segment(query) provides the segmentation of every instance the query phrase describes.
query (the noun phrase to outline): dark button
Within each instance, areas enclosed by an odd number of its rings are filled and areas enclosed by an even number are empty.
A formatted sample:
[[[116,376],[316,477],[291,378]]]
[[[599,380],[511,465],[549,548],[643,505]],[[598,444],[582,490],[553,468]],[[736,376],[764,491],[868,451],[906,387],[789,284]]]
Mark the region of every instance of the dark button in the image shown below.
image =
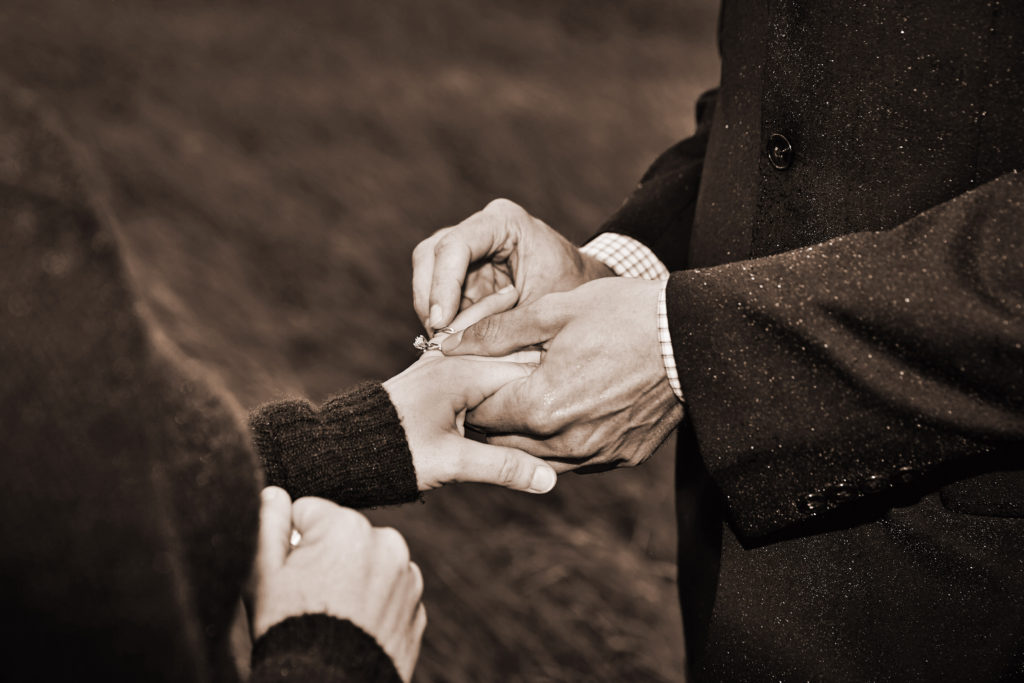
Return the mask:
[[[918,472],[913,466],[902,466],[896,470],[891,477],[891,482],[896,485],[913,483],[918,477]]]
[[[786,169],[791,165],[793,158],[793,148],[787,137],[777,133],[771,135],[768,140],[767,152],[770,163],[777,169],[782,170]]]
[[[860,483],[860,490],[866,494],[878,493],[886,489],[890,486],[890,482],[888,478],[882,475],[877,474],[869,476]]]
[[[843,503],[854,499],[858,496],[857,488],[851,483],[844,482],[825,487],[825,496],[831,504]]]
[[[806,493],[797,502],[797,508],[802,512],[812,514],[827,507],[827,501],[825,495],[821,493]]]

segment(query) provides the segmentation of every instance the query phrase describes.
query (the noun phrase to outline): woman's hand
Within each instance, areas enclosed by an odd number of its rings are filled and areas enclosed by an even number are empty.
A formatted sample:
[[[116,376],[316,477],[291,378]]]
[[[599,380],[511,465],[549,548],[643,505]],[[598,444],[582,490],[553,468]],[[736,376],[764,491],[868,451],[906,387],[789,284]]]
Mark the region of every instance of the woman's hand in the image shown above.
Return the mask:
[[[362,514],[323,499],[308,497],[292,502],[287,492],[277,487],[267,487],[261,494],[260,528],[254,578],[255,587],[251,619],[253,638],[258,638],[274,625],[292,616],[321,613],[351,621],[377,640],[405,682],[411,679],[426,622],[426,611],[420,600],[423,588],[423,580],[419,568],[410,561],[408,548],[401,534],[392,528],[374,528]],[[296,547],[289,544],[294,530],[301,536]]]
[[[427,351],[416,363],[384,383],[403,425],[412,455],[420,491],[428,490],[453,482],[482,482],[533,493],[547,493],[556,483],[555,471],[545,462],[518,449],[490,445],[465,438],[464,423],[466,411],[474,408],[507,383],[529,375],[540,361],[540,351],[525,351],[500,359],[467,356],[446,359],[439,351]],[[452,323],[452,329],[459,330],[493,314],[507,310],[515,305],[518,297],[516,290],[510,286],[486,298],[461,313]],[[448,333],[439,333],[433,340],[440,342]]]
[[[528,376],[532,368],[515,362],[446,358],[437,353],[420,359],[401,374],[384,383],[404,427],[413,459],[419,490],[428,490],[453,482],[482,482],[533,493],[546,493],[555,486],[556,473],[546,462],[515,448],[494,446],[464,438],[465,411],[473,409],[507,383]]]

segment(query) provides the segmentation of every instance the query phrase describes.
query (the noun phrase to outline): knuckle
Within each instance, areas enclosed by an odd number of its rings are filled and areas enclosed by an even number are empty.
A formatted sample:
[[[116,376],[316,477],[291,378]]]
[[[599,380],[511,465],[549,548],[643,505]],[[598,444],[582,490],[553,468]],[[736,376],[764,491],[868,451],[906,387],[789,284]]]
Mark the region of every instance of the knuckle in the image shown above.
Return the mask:
[[[421,240],[413,249],[413,258],[414,260],[419,256],[425,256],[431,252],[432,252],[437,241],[444,237],[444,235],[448,228],[441,228],[435,232],[428,238],[425,240]]]
[[[306,519],[313,519],[321,516],[322,512],[323,500],[309,496],[304,496],[294,501],[292,507],[292,513],[293,517],[300,517]]]
[[[392,527],[383,527],[375,530],[382,549],[387,555],[391,559],[401,566],[409,563],[410,553],[407,543],[403,535],[396,529]]]
[[[422,573],[418,565],[414,562],[410,562],[410,570],[412,574],[412,577],[414,592],[418,599],[422,595],[424,587],[424,581]]]
[[[417,244],[412,250],[411,257],[412,264],[415,266],[419,263],[428,252],[428,245],[427,247],[428,239]]]
[[[542,400],[525,416],[524,423],[528,430],[533,434],[538,436],[549,437],[559,433],[565,421],[563,411],[560,406],[551,405],[549,400]],[[551,392],[544,392],[542,396],[548,396]]]
[[[452,251],[460,243],[456,235],[450,234],[446,234],[433,244],[433,253],[436,260],[442,257],[448,252]]]
[[[369,520],[361,513],[350,508],[336,506],[333,512],[334,530],[336,534],[348,536],[360,534],[365,534],[371,527]]]
[[[414,248],[412,252],[412,257],[414,264],[425,257],[432,253],[436,244],[451,228],[444,228],[439,230],[429,237],[419,242]]]
[[[493,213],[503,214],[516,213],[524,213],[524,209],[516,203],[506,198],[499,197],[492,200],[485,206],[485,211]]]
[[[497,316],[492,316],[483,319],[474,324],[467,332],[477,341],[484,344],[490,344],[500,341],[502,337],[502,326]]]
[[[512,486],[518,481],[521,471],[521,467],[518,460],[510,456],[504,456],[498,475],[498,483],[504,486]]]
[[[424,632],[428,624],[428,616],[426,607],[421,604],[418,610],[417,623],[417,629],[420,635]]]
[[[563,421],[556,414],[548,412],[534,417],[532,427],[537,435],[548,438],[553,437],[561,433],[564,425]]]
[[[525,416],[524,423],[531,434],[542,436],[546,436],[552,434],[552,422],[550,417],[545,414],[540,414],[532,413]]]

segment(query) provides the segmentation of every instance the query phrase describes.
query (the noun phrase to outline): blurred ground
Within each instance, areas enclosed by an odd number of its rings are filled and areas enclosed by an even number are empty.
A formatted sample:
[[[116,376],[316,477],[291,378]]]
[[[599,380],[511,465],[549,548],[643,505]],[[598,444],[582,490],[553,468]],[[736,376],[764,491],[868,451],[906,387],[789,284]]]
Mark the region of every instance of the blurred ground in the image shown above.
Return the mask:
[[[458,221],[496,196],[508,196],[578,241],[583,240],[619,203],[656,153],[691,130],[692,102],[717,76],[714,4],[706,0],[558,0],[392,2],[105,2],[7,0],[0,8],[0,69],[53,104],[103,173],[140,291],[175,341],[218,374],[246,405],[289,394],[321,398],[361,378],[387,378],[415,359],[409,342],[418,331],[409,289],[411,248],[434,229]],[[682,636],[676,604],[671,452],[664,451],[639,470],[562,479],[554,494],[539,498],[473,485],[430,493],[425,504],[374,512],[375,519],[404,531],[425,576],[430,621],[417,681],[681,681]]]

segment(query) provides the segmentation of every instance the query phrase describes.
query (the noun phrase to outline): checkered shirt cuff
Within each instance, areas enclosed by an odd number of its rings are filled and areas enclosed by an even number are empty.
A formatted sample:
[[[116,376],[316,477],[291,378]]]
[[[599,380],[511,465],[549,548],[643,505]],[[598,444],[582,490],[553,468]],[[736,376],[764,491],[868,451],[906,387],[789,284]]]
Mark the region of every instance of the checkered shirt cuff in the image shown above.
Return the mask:
[[[661,280],[665,282],[659,294],[657,317],[659,346],[668,381],[674,393],[679,400],[683,400],[668,322],[666,293],[669,271],[651,250],[639,241],[627,236],[610,232],[601,234],[580,248],[581,252],[597,259],[613,270],[618,276],[637,277],[649,280]]]
[[[649,280],[660,280],[669,278],[669,271],[651,250],[646,245],[628,236],[610,232],[601,234],[580,248],[581,252],[597,259],[613,270],[617,276],[638,277]]]

